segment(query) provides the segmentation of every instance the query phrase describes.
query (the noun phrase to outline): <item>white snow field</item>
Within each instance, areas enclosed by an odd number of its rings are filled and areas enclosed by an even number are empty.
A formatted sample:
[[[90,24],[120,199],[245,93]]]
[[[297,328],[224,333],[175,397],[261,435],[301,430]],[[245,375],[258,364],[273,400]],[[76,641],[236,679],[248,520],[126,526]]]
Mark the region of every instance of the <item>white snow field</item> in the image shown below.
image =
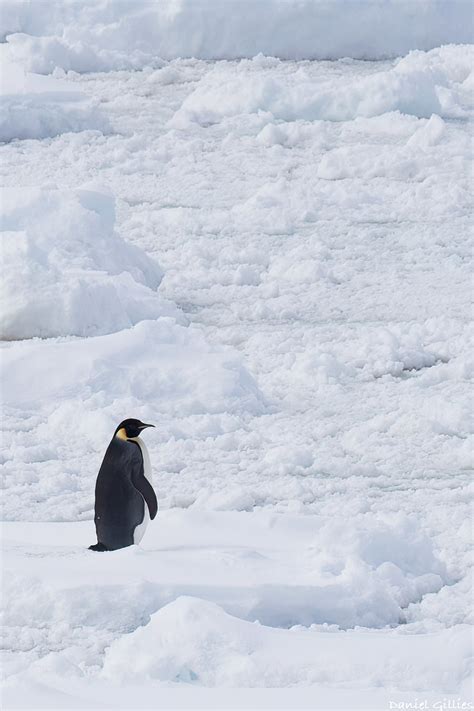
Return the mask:
[[[49,3],[50,16],[36,10],[40,3],[3,3],[2,18],[11,34],[3,49],[14,74],[34,86],[53,81],[92,112],[68,125],[57,95],[54,110],[40,98],[9,123],[0,148],[2,250],[1,324],[3,513],[2,536],[3,708],[156,708],[467,709],[471,700],[472,616],[472,388],[470,155],[474,54],[472,46],[456,44],[420,51],[443,41],[466,41],[469,28],[464,3],[411,2],[370,3],[376,19],[399,18],[372,59],[419,47],[402,58],[380,61],[284,61],[255,52],[254,59],[210,61],[209,57],[252,53],[252,37],[244,48],[236,13],[205,59],[167,59],[198,5],[205,25],[217,3],[163,3],[170,24],[152,24],[151,6],[143,3]],[[140,546],[103,554],[91,552],[95,479],[107,444],[120,420],[132,416],[157,425],[145,433],[160,508]],[[410,6],[417,22],[424,12],[428,30],[419,43],[399,32]],[[255,5],[285,12],[332,12],[332,3],[277,3]],[[213,23],[190,34],[190,51],[201,56]],[[157,27],[170,29],[167,53],[152,47]],[[8,94],[13,105],[24,89],[14,80]],[[285,29],[265,51],[277,53]],[[352,53],[341,29],[342,55]]]

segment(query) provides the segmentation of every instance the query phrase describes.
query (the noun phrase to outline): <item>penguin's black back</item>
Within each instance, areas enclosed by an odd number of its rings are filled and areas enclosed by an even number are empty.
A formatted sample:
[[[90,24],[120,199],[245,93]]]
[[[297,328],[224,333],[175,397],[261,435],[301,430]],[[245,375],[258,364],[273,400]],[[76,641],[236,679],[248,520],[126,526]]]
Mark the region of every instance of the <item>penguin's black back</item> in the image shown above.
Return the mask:
[[[114,437],[107,448],[97,479],[95,493],[95,520],[98,542],[103,545],[109,550],[114,550],[134,544],[133,536],[135,528],[143,521],[145,504],[143,496],[137,489],[133,482],[143,479],[143,458],[139,445],[133,442]]]

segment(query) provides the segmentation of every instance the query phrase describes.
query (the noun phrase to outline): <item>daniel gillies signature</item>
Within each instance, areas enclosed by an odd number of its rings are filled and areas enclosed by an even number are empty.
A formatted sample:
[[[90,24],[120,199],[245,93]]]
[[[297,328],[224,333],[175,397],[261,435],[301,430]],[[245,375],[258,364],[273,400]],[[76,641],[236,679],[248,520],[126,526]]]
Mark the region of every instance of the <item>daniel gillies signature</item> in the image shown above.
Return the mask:
[[[460,698],[452,699],[445,698],[438,701],[430,701],[426,699],[419,699],[417,698],[412,701],[389,701],[388,709],[395,711],[395,710],[404,711],[474,711],[474,702],[470,701],[466,701]]]

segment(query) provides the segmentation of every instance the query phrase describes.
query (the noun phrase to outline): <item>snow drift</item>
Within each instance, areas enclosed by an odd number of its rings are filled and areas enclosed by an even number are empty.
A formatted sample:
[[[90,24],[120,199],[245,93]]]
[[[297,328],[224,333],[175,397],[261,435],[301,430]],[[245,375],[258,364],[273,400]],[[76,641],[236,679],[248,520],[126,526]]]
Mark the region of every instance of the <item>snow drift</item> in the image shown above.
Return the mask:
[[[89,684],[99,680],[112,685],[191,682],[196,686],[286,686],[340,683],[353,690],[391,684],[397,690],[456,692],[467,673],[469,634],[467,624],[448,629],[437,621],[416,617],[420,597],[435,599],[440,586],[450,582],[443,564],[434,555],[432,543],[413,520],[401,515],[337,517],[278,514],[261,510],[250,513],[182,511],[176,509],[161,512],[149,529],[143,547],[130,547],[101,557],[84,549],[93,531],[92,521],[60,523],[6,523],[3,528],[5,582],[2,599],[5,646],[11,651],[4,664],[7,677],[27,671],[28,679],[49,679],[53,686],[61,678]],[[395,626],[413,610],[407,625]],[[438,648],[450,648],[446,659]],[[362,623],[371,629],[351,628]]]
[[[474,47],[441,47],[428,53],[413,52],[398,62],[393,68],[358,79],[342,78],[338,80],[314,79],[303,66],[295,72],[275,77],[265,70],[265,59],[257,57],[251,62],[241,62],[230,82],[225,67],[218,65],[203,78],[193,93],[187,97],[169,124],[173,127],[186,128],[192,122],[207,126],[238,115],[264,112],[279,121],[348,121],[360,117],[371,117],[396,111],[421,118],[428,118],[433,114],[456,118],[466,115],[462,107],[472,104],[471,84]]]
[[[25,637],[35,629],[45,643],[59,626],[65,631],[58,645],[64,649],[82,626],[94,626],[101,635],[108,632],[113,637],[131,633],[152,621],[144,637],[156,634],[153,616],[182,595],[191,595],[218,605],[228,614],[253,623],[287,630],[297,625],[333,625],[332,631],[357,627],[397,629],[400,622],[417,621],[424,631],[437,629],[429,619],[420,620],[416,613],[421,597],[437,593],[450,579],[444,566],[433,552],[433,545],[414,520],[404,516],[360,515],[348,520],[340,516],[278,515],[271,511],[239,512],[209,512],[172,510],[160,511],[139,548],[134,546],[100,558],[85,549],[93,535],[93,523],[6,523],[3,531],[6,553],[3,565],[9,574],[2,601],[10,646],[17,651],[25,646]],[[153,665],[154,657],[143,643],[143,653]],[[36,534],[34,541],[28,539],[34,530]],[[33,598],[38,606],[27,604]],[[61,557],[60,569],[54,564]]]
[[[101,112],[96,101],[65,82],[52,77],[47,77],[25,72],[19,64],[7,60],[7,53],[1,50],[2,69],[0,83],[0,141],[6,142],[15,139],[40,139],[55,136],[62,133],[90,130],[108,131],[110,127],[108,121]]]
[[[98,3],[94,0],[79,2],[60,0],[36,3],[3,0],[0,35],[8,40],[14,52],[30,70],[48,74],[57,66],[82,72],[140,68],[161,58],[192,57],[207,59],[228,59],[254,56],[260,52],[285,59],[334,59],[347,56],[363,59],[379,59],[401,55],[412,49],[430,49],[441,44],[471,42],[473,37],[470,0],[390,0],[379,1],[367,0],[303,0],[292,2],[284,0],[260,0],[256,3],[239,0],[168,0],[152,3],[144,1],[108,0]]]
[[[367,687],[397,685],[407,691],[431,691],[439,686],[439,676],[441,672],[445,691],[456,693],[462,677],[459,673],[469,652],[471,631],[466,627],[430,635],[376,635],[365,632],[345,633],[343,646],[336,635],[318,629],[285,631],[272,629],[237,619],[215,604],[193,597],[180,597],[156,613],[148,624],[114,642],[106,652],[103,676],[117,682],[125,680],[136,683],[152,679],[171,682],[191,682],[208,686],[244,687],[310,685],[331,680]],[[439,644],[453,649],[453,655],[442,661],[435,648]]]
[[[33,188],[3,189],[0,222],[2,233],[1,262],[4,277],[0,289],[1,298],[0,327],[1,337],[8,340],[66,335],[88,336],[108,333],[131,326],[141,320],[170,315],[180,318],[178,310],[156,293],[162,277],[161,268],[139,248],[126,242],[114,230],[115,213],[113,197],[93,190],[60,190]]]
[[[179,325],[173,318],[161,318],[157,321],[144,321],[131,328],[109,335],[86,339],[38,341],[34,340],[18,344],[7,344],[2,351],[3,362],[10,374],[2,393],[3,402],[10,406],[31,406],[37,410],[43,405],[55,414],[52,420],[61,420],[58,409],[76,397],[85,406],[99,403],[102,417],[109,407],[118,412],[134,407],[153,408],[155,417],[165,413],[178,416],[227,411],[241,412],[247,410],[257,412],[261,409],[261,396],[252,378],[242,366],[240,356],[231,350],[208,344],[198,328]],[[77,422],[70,422],[69,426],[77,432]],[[84,398],[84,387],[89,396]],[[64,428],[68,419],[64,417]]]

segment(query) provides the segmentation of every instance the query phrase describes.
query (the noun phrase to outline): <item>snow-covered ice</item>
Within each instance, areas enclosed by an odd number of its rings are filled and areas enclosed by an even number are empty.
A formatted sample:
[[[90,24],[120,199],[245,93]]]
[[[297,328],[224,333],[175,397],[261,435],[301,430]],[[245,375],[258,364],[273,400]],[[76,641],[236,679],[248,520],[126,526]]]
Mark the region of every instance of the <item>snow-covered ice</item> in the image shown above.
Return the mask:
[[[341,76],[337,81],[312,76],[305,65],[287,75],[275,73],[275,61],[256,58],[252,64],[242,62],[230,78],[225,66],[219,64],[203,78],[196,89],[185,101],[170,123],[180,129],[193,121],[205,126],[219,122],[225,117],[262,112],[272,115],[275,119],[290,122],[298,120],[314,121],[318,119],[333,121],[345,121],[361,117],[371,117],[396,111],[426,119],[433,115],[453,117],[463,116],[463,105],[470,102],[472,92],[471,69],[474,57],[471,47],[465,47],[461,54],[455,45],[434,50],[429,53],[413,52],[386,71],[375,72],[363,78]],[[261,69],[257,73],[254,65]]]
[[[0,77],[0,141],[5,142],[13,139],[44,138],[57,135],[61,133],[82,131],[87,129],[105,132],[109,131],[109,124],[106,118],[101,112],[97,101],[92,97],[88,97],[76,88],[58,78],[27,72],[22,65],[14,61],[5,44],[0,47],[0,62],[2,66]]]
[[[158,699],[171,707],[315,708],[389,708],[389,702],[470,698],[471,598],[472,328],[469,322],[470,266],[470,120],[472,116],[472,47],[454,44],[390,61],[283,61],[256,53],[255,59],[213,62],[196,59],[122,61],[130,19],[117,26],[113,3],[100,3],[109,14],[102,31],[112,39],[102,64],[86,46],[91,65],[61,64],[53,52],[24,49],[46,40],[36,12],[24,26],[24,5],[5,4],[10,30],[29,34],[9,41],[11,55],[29,71],[62,69],[97,70],[90,75],[56,70],[54,80],[99,110],[104,130],[89,123],[24,140],[22,124],[1,148],[3,259],[2,303],[3,507],[4,707],[154,708]],[[130,415],[157,425],[146,433],[160,510],[140,546],[100,556],[85,549],[94,541],[93,486],[102,455],[117,422]],[[77,5],[64,3],[52,14],[50,40],[58,43],[59,26],[70,13],[64,43],[85,42],[86,14],[73,32]],[[136,22],[143,28],[143,7],[137,5]],[[100,5],[81,3],[91,14]]]
[[[429,50],[442,44],[472,42],[474,33],[470,0],[255,0],[114,0],[42,0],[3,0],[0,12],[0,37],[9,43],[15,54],[32,71],[50,73],[56,66],[81,72],[132,69],[140,69],[147,65],[160,65],[160,59],[188,58],[217,59],[251,58],[260,52],[285,59],[336,59],[344,57],[363,59],[382,59],[404,55],[411,49]]]
[[[173,304],[159,297],[156,292],[161,282],[162,274],[160,267],[139,248],[123,240],[114,230],[115,206],[113,196],[86,188],[68,190],[32,188],[3,189],[0,216],[2,235],[1,259],[3,279],[0,291],[2,306],[0,314],[0,336],[6,340],[67,335],[89,336],[118,331],[145,319],[173,316],[182,321],[183,317]]]
[[[80,679],[119,684],[155,683],[253,687],[320,686],[340,684],[355,690],[394,685],[400,691],[458,693],[469,648],[470,628],[465,624],[440,626],[435,620],[419,622],[419,599],[434,597],[443,585],[452,585],[445,567],[434,555],[431,541],[406,518],[364,514],[348,519],[300,514],[281,515],[271,511],[237,512],[206,512],[172,509],[160,513],[160,524],[148,535],[141,549],[133,547],[101,557],[84,550],[83,541],[93,536],[93,522],[58,524],[4,523],[4,565],[9,571],[3,594],[8,613],[4,667],[9,677],[6,688],[7,698],[12,699],[23,671],[27,669],[29,680],[46,686]],[[439,647],[452,649],[447,661],[438,654]]]

